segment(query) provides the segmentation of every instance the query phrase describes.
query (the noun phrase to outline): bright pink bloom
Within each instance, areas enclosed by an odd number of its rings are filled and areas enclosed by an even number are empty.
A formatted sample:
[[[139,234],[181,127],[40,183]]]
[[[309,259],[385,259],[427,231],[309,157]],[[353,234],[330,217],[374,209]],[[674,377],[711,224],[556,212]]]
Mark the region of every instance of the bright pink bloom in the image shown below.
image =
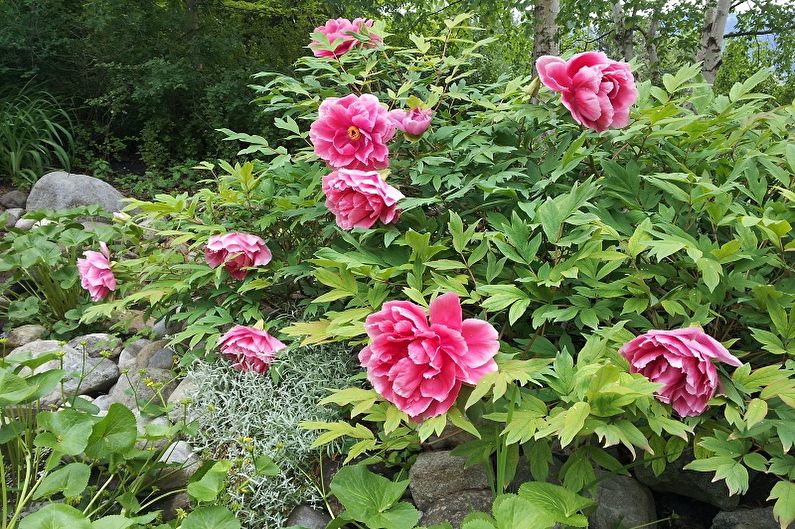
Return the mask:
[[[459,298],[454,292],[437,297],[430,305],[430,325],[423,307],[407,301],[392,301],[385,303],[380,311],[368,316],[365,325],[371,343],[359,353],[360,364],[367,369],[368,379],[379,394],[417,421],[444,414],[453,406],[463,383],[475,385],[486,374],[498,370],[493,358],[499,350],[498,332],[488,322],[476,319],[462,320],[462,310]]]
[[[337,225],[344,230],[349,230],[355,227],[369,229],[379,220],[384,224],[397,222],[401,212],[395,204],[405,196],[398,190],[386,183],[376,171],[364,171],[344,169],[339,169],[323,177],[322,182],[322,189],[326,196],[326,206],[335,216]]]
[[[210,266],[215,268],[223,264],[228,273],[236,279],[241,280],[245,278],[247,274],[246,268],[256,266],[264,266],[271,261],[272,255],[264,240],[257,236],[251,234],[235,232],[211,236],[205,248],[205,259]]]
[[[629,107],[637,101],[638,94],[632,73],[628,64],[611,60],[603,52],[586,52],[575,55],[568,62],[554,56],[542,56],[537,60],[536,67],[541,81],[549,88],[562,94],[561,98],[563,105],[567,108],[578,123],[601,132],[609,128],[620,128],[629,124]]]
[[[396,128],[412,137],[418,138],[425,132],[430,125],[433,113],[431,109],[412,108],[409,112],[399,109],[393,110],[389,112],[389,116]]]
[[[343,18],[330,19],[322,26],[315,28],[314,32],[324,34],[327,38],[330,44],[334,45],[335,41],[342,40],[335,46],[333,51],[322,48],[323,44],[318,39],[313,39],[309,46],[313,53],[316,57],[329,58],[339,57],[350,51],[356,44],[363,44],[368,47],[374,46],[383,41],[380,36],[373,33],[369,33],[370,41],[367,43],[363,43],[354,37],[353,33],[361,34],[365,32],[365,28],[369,29],[373,25],[373,21],[361,18],[356,18],[352,23],[349,19]]]
[[[366,94],[358,96],[352,94],[341,98],[328,98],[320,105],[318,118],[310,126],[310,137],[316,154],[334,168],[341,168],[367,170],[386,168],[389,164],[387,142],[392,139],[395,133],[394,125],[388,116],[387,110],[374,95]]]
[[[236,325],[222,336],[219,341],[220,352],[233,362],[233,367],[241,371],[253,371],[257,373],[265,373],[279,351],[284,349],[286,345],[263,330],[244,326]]]
[[[108,246],[103,242],[98,243],[102,252],[90,251],[84,251],[84,258],[77,259],[77,266],[79,273],[82,287],[88,291],[93,301],[99,301],[106,297],[109,293],[115,290],[117,285],[115,277],[111,269]]]
[[[691,327],[677,330],[652,330],[630,341],[621,348],[620,353],[629,361],[631,373],[640,373],[651,381],[663,386],[657,393],[657,398],[664,403],[671,404],[674,410],[682,417],[699,415],[704,412],[710,399],[714,396],[719,386],[719,381],[717,371],[711,360],[715,360],[739,367],[743,364],[716,340],[703,332],[700,328]]]

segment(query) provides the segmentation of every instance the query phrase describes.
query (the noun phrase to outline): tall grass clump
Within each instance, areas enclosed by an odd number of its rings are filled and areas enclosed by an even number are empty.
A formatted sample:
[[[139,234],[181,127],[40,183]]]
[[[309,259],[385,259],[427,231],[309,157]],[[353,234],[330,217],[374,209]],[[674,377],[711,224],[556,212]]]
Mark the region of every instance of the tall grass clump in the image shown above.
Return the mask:
[[[10,183],[20,187],[30,187],[46,170],[56,168],[70,170],[70,160],[74,142],[71,131],[72,123],[68,113],[60,106],[55,98],[46,92],[39,92],[28,95],[22,92],[16,93],[0,93],[0,182]]]

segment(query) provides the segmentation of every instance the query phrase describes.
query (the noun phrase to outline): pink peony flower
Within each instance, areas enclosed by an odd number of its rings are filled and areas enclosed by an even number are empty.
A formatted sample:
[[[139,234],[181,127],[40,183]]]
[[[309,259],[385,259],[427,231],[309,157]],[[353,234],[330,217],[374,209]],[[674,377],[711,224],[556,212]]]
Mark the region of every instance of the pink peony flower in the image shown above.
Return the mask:
[[[205,260],[211,267],[215,268],[223,264],[228,273],[236,279],[241,280],[245,278],[247,274],[246,267],[263,266],[271,261],[272,255],[264,240],[257,236],[251,234],[236,232],[211,236],[205,248]]]
[[[603,52],[586,52],[575,55],[568,62],[553,56],[542,56],[535,62],[540,79],[545,86],[562,94],[562,103],[571,113],[577,123],[601,132],[609,128],[618,128],[626,126],[629,122],[629,107],[637,101],[638,94],[632,73],[628,64],[611,60]]]
[[[326,36],[330,44],[334,45],[335,41],[342,40],[334,48],[334,50],[323,49],[323,43],[314,38],[309,45],[316,57],[327,58],[333,58],[342,56],[358,44],[361,44],[367,47],[372,47],[382,42],[382,38],[373,32],[368,34],[371,41],[364,43],[353,36],[353,33],[361,34],[365,32],[365,28],[369,29],[374,24],[372,20],[357,18],[352,22],[348,19],[344,18],[338,18],[336,19],[330,19],[322,26],[316,27],[314,33],[321,33]]]
[[[77,266],[79,273],[82,287],[88,291],[93,301],[99,301],[103,299],[111,292],[115,290],[117,285],[115,277],[111,269],[108,246],[103,242],[99,242],[101,252],[89,251],[84,251],[84,258],[77,259]]]
[[[396,128],[413,138],[419,138],[427,129],[430,125],[433,113],[431,109],[412,108],[409,112],[399,109],[393,110],[389,112],[389,116]]]
[[[493,358],[499,350],[498,333],[489,322],[476,319],[463,320],[460,300],[454,292],[437,297],[430,305],[430,325],[423,307],[407,301],[392,301],[385,303],[380,311],[368,316],[365,325],[371,343],[359,353],[360,364],[367,369],[368,379],[378,393],[414,419],[421,420],[443,414],[452,407],[463,384],[475,384],[486,374],[498,370]]]
[[[243,371],[253,371],[257,373],[265,373],[275,357],[277,352],[284,349],[286,345],[263,330],[251,327],[236,325],[222,336],[219,341],[220,352],[231,360],[234,368]]]
[[[323,177],[322,182],[322,189],[326,197],[326,206],[335,216],[337,225],[344,230],[349,230],[356,227],[369,229],[379,220],[385,224],[396,222],[401,214],[396,205],[404,196],[400,191],[386,183],[376,171],[366,171],[343,169],[339,169]]]
[[[652,330],[630,341],[621,348],[620,353],[629,361],[631,373],[640,373],[651,381],[663,385],[657,394],[657,398],[664,403],[671,404],[674,410],[682,417],[699,415],[704,412],[710,399],[714,396],[719,386],[717,370],[711,361],[713,359],[736,366],[742,366],[741,362],[716,340],[703,332],[700,328],[692,327],[678,330]]]
[[[352,94],[342,98],[328,98],[320,105],[318,118],[310,126],[310,137],[316,154],[334,168],[341,168],[367,170],[386,168],[389,164],[388,159],[389,152],[386,144],[395,135],[395,128],[388,116],[387,110],[371,93],[358,96]]]

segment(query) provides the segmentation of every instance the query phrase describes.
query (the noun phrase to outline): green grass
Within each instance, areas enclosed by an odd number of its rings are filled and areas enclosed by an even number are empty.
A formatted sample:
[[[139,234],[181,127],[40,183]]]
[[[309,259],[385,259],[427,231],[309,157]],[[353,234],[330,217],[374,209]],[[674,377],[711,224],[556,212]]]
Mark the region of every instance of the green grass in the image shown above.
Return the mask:
[[[72,124],[68,114],[50,94],[39,92],[29,95],[21,92],[0,94],[0,182],[21,187],[29,187],[49,169],[59,169],[70,170],[70,157],[74,141],[70,131]]]

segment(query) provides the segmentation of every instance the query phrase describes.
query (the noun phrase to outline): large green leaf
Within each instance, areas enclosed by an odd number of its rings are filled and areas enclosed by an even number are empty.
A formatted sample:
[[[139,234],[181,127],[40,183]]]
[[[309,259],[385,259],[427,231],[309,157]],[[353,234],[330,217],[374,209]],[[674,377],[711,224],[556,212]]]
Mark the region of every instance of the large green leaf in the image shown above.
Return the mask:
[[[38,415],[38,423],[45,431],[38,434],[34,441],[35,446],[49,448],[56,452],[72,456],[77,455],[85,450],[94,425],[92,418],[84,413],[69,409],[65,409],[57,412],[43,412]]]
[[[112,454],[122,452],[132,447],[137,439],[137,429],[135,417],[129,409],[118,403],[114,403],[110,407],[106,416],[94,426],[85,451],[89,457],[101,459],[106,458]]]
[[[528,500],[534,505],[548,513],[557,522],[576,527],[587,527],[587,518],[578,512],[594,503],[590,499],[580,496],[563,487],[545,482],[526,482],[519,488],[519,496]]]
[[[56,503],[52,503],[33,513],[22,518],[19,524],[19,529],[92,529],[92,525],[88,519],[78,510],[73,507],[64,504]]]
[[[182,522],[181,529],[240,529],[241,525],[230,510],[221,506],[210,506],[208,507],[199,507],[188,515]]]
[[[67,498],[78,496],[84,491],[88,484],[91,471],[89,466],[83,463],[75,462],[67,465],[54,471],[45,477],[37,488],[33,497],[34,500],[51,495],[55,493],[60,493]]]

